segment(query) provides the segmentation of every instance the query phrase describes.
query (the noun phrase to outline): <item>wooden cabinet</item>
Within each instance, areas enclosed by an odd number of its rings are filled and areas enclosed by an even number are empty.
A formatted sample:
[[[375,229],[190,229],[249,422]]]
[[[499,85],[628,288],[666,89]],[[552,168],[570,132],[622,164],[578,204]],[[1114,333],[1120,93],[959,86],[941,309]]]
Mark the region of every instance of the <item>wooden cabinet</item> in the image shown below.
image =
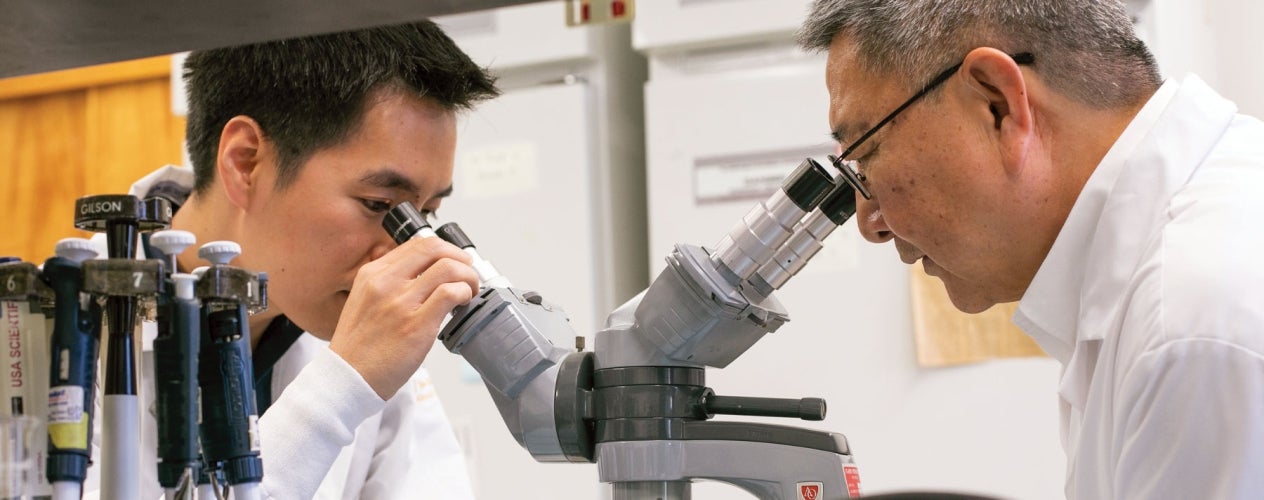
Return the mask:
[[[924,273],[919,266],[910,266],[914,334],[919,365],[926,367],[940,367],[972,363],[1001,358],[1044,356],[1044,352],[1035,341],[1012,323],[1011,319],[1017,307],[1017,303],[999,304],[981,313],[972,315],[960,312],[953,306],[941,281]]]
[[[73,228],[73,206],[76,199],[85,195],[126,193],[132,182],[162,165],[181,162],[185,119],[172,115],[170,101],[170,58],[165,56],[120,63],[0,80],[0,204],[4,229],[0,238],[0,253],[39,263],[51,255],[56,241],[64,237],[88,235]]]

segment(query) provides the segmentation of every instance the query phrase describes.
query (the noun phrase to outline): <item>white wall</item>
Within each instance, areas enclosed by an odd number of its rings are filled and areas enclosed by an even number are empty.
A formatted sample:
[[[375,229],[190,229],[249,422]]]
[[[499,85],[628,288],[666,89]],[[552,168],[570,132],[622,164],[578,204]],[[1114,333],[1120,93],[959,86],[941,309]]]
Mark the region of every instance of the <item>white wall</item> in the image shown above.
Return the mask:
[[[1164,77],[1180,78],[1189,73],[1195,73],[1224,96],[1236,102],[1241,112],[1264,118],[1264,31],[1260,28],[1264,20],[1264,3],[1257,0],[1133,0],[1130,4],[1137,12],[1142,36],[1154,53]]]

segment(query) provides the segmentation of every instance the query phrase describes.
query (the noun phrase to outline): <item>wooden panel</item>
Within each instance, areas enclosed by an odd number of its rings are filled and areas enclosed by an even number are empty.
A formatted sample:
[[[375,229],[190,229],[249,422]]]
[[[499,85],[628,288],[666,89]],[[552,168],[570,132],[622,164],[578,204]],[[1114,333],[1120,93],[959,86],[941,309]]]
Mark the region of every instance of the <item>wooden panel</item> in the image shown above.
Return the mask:
[[[1045,356],[1044,352],[1034,341],[1011,322],[1017,303],[1000,304],[980,314],[970,315],[958,311],[951,303],[941,281],[926,274],[918,267],[911,267],[911,274],[914,329],[918,360],[920,366],[935,367],[972,363],[999,358]]]
[[[109,64],[99,65],[0,80],[0,99],[7,99],[48,94],[162,77],[169,77],[171,60],[169,56],[163,56]]]
[[[180,163],[185,120],[171,115],[169,76],[162,75],[127,82],[0,101],[0,212],[5,214],[5,238],[0,239],[0,255],[14,255],[33,262],[41,262],[51,255],[56,241],[64,237],[89,235],[73,228],[73,203],[77,198],[91,194],[125,193],[135,180],[166,163]]]
[[[184,120],[173,115],[170,109],[170,83],[167,77],[93,88],[87,91],[85,106],[87,124],[85,146],[87,152],[84,194],[102,194],[125,193],[134,181],[165,164],[182,162],[182,142],[184,131]]]
[[[28,261],[41,262],[52,253],[53,245],[59,239],[76,234],[72,227],[73,207],[71,202],[84,191],[84,141],[86,122],[84,118],[86,97],[83,91],[27,99],[0,101],[0,176],[3,180],[2,198],[6,237],[0,239],[0,254],[20,257]]]

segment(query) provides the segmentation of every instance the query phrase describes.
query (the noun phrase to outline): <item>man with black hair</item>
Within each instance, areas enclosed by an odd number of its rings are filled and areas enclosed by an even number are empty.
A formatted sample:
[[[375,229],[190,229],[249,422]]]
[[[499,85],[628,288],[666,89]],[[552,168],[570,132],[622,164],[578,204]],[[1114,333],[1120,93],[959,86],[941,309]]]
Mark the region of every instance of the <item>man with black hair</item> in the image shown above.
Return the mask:
[[[451,191],[457,113],[499,93],[492,78],[465,55],[433,22],[424,22],[192,53],[184,66],[189,98],[187,138],[193,170],[168,166],[137,183],[133,195],[167,197],[179,205],[171,228],[192,231],[200,242],[236,240],[244,250],[233,265],[269,274],[269,308],[250,319],[265,474],[263,488],[270,498],[470,498],[463,457],[422,364],[447,313],[477,293],[477,276],[464,252],[434,237],[397,246],[381,226],[386,210],[406,200],[432,212]],[[147,499],[160,496],[152,460],[155,436],[151,421],[145,428],[143,453],[150,458],[141,471]],[[200,265],[193,250],[178,256],[180,270],[187,272]],[[152,397],[152,374],[145,390]]]

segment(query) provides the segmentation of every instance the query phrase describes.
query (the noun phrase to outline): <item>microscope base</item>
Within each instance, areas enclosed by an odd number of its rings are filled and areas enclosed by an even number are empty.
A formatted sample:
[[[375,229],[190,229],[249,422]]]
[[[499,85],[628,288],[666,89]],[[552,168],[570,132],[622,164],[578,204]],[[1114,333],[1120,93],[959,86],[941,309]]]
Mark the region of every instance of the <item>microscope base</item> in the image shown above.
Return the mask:
[[[817,500],[840,500],[859,497],[859,482],[851,483],[848,470],[855,468],[850,455],[788,445],[747,441],[715,440],[657,440],[653,441],[629,441],[598,443],[596,448],[599,480],[614,484],[616,493],[622,490],[624,497],[615,496],[616,500],[669,499],[688,499],[690,482],[694,480],[711,480],[732,484],[763,500],[795,500],[806,498]],[[656,490],[621,485],[639,483],[675,484],[672,491],[679,492],[683,484],[683,496],[659,496]],[[634,493],[646,496],[628,496]]]

